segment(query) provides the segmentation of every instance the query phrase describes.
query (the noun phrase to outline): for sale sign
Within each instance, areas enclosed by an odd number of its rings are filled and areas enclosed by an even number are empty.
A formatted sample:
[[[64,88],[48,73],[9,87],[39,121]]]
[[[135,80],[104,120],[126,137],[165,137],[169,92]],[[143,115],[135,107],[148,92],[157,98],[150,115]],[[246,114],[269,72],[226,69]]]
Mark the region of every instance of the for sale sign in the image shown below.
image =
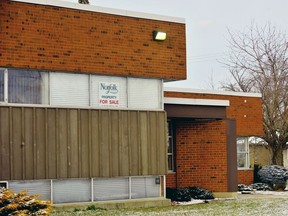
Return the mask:
[[[119,85],[118,83],[104,82],[100,82],[99,85],[99,105],[102,106],[108,106],[117,107],[119,104]]]

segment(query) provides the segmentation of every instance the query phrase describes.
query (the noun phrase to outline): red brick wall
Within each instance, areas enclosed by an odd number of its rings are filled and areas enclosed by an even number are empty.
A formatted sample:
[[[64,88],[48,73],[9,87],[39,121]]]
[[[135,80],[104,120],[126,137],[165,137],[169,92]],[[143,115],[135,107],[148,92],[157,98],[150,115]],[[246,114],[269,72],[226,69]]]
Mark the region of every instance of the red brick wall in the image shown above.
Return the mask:
[[[262,113],[262,99],[257,97],[252,97],[234,96],[214,94],[199,94],[189,93],[169,92],[165,92],[164,95],[166,97],[189,98],[200,99],[211,99],[230,100],[230,106],[226,110],[227,114],[227,118],[236,119],[236,132],[237,136],[260,136],[263,134]]]
[[[176,163],[177,168],[176,179],[170,178],[170,175],[167,175],[167,186],[174,185],[180,188],[190,186],[198,186],[212,191],[223,192],[227,191],[227,163],[226,140],[226,125],[225,121],[211,121],[207,122],[198,123],[188,122],[176,122]]]
[[[242,184],[249,185],[253,183],[254,181],[254,171],[252,170],[238,170],[238,184]]]
[[[175,188],[177,187],[176,182],[176,174],[175,172],[173,173],[168,173],[166,176],[166,187],[171,188]]]
[[[0,0],[0,67],[10,67],[40,69],[63,71],[74,71],[113,75],[117,75],[173,79],[186,79],[186,51],[185,24],[152,20],[136,18],[93,12],[41,5],[23,3],[19,2],[11,2],[7,0]],[[162,42],[152,41],[152,30],[161,30],[167,32],[167,40]]]

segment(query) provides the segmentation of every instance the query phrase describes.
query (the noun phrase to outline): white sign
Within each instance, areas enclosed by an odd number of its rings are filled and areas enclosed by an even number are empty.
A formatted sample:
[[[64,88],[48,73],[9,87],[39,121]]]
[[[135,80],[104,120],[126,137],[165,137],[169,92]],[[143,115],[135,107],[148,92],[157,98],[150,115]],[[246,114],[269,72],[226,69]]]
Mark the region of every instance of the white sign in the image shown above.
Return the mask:
[[[99,106],[111,106],[115,107],[119,106],[119,85],[118,83],[104,82],[100,82],[99,85]]]

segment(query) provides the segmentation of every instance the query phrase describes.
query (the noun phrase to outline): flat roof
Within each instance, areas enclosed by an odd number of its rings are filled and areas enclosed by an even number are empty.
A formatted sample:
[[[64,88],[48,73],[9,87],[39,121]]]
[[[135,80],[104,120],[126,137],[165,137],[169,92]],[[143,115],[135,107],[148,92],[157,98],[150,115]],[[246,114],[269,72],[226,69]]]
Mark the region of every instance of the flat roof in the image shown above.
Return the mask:
[[[206,94],[223,95],[235,96],[250,97],[256,97],[260,98],[263,96],[259,93],[255,93],[239,92],[227,91],[213,90],[195,89],[186,88],[172,87],[164,87],[164,92],[178,92],[187,93],[202,94]]]
[[[88,4],[84,4],[68,2],[64,1],[56,0],[10,0],[13,1],[27,3],[53,6],[67,8],[73,9],[80,10],[95,12],[110,14],[124,16],[130,17],[147,19],[165,21],[177,23],[181,23],[185,24],[185,19],[183,18],[167,16],[153,14],[147,13],[130,11],[103,7]]]

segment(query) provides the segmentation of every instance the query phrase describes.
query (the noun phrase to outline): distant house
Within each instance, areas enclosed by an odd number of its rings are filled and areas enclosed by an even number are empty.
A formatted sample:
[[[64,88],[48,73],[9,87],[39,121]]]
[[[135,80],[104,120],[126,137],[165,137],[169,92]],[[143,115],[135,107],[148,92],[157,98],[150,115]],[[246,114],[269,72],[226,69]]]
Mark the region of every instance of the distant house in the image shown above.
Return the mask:
[[[42,194],[42,199],[51,199],[55,203],[90,202],[112,200],[139,199],[148,198],[165,199],[165,187],[201,186],[219,194],[228,192],[235,193],[237,189],[237,175],[241,177],[242,170],[237,170],[237,155],[236,140],[238,136],[256,136],[262,134],[261,99],[260,95],[251,94],[219,92],[200,92],[182,89],[164,89],[163,82],[186,79],[186,53],[185,20],[180,18],[161,16],[51,0],[1,0],[0,5],[0,173],[0,182],[15,191],[26,190],[30,193]],[[155,37],[159,31],[165,40],[159,41]]]

